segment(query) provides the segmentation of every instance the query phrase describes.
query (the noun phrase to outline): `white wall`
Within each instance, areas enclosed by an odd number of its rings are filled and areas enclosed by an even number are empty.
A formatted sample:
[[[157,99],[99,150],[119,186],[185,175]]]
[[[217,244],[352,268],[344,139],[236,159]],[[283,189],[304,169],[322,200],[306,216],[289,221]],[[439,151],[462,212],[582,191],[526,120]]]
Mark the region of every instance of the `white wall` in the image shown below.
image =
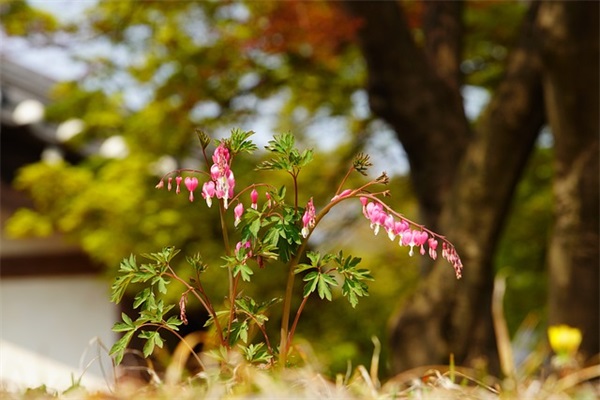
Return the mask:
[[[87,352],[84,365],[98,355],[99,347],[97,343],[89,344],[97,336],[109,349],[117,338],[111,330],[113,324],[118,318],[118,307],[109,301],[109,282],[93,276],[54,276],[52,277],[30,277],[4,278],[0,280],[0,335],[1,339],[72,367],[76,377],[81,372],[80,365],[81,356]],[[97,360],[89,370],[90,374],[102,376],[100,365]],[[104,366],[110,370],[109,360],[104,350],[100,350]],[[3,359],[3,366],[8,361]]]

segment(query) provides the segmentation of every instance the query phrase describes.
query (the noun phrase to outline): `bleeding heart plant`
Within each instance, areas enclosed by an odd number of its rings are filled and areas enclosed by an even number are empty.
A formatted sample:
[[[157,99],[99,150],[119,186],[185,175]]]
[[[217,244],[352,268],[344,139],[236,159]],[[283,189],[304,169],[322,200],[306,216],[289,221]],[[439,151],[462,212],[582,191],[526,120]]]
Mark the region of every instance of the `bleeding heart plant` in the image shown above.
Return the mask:
[[[388,184],[386,173],[355,188],[345,188],[348,176],[354,171],[366,176],[366,171],[371,165],[368,155],[357,155],[330,201],[316,209],[312,196],[304,208],[298,204],[298,175],[313,158],[312,150],[299,151],[295,146],[294,136],[288,133],[275,136],[266,147],[273,157],[259,164],[256,169],[285,171],[293,178],[293,204],[288,204],[285,187],[277,188],[267,183],[256,182],[236,192],[236,180],[231,166],[234,158],[245,152],[253,152],[258,148],[249,139],[253,132],[234,129],[229,138],[214,142],[216,147],[210,160],[206,152],[211,140],[205,133],[197,131],[208,171],[182,169],[171,172],[162,178],[156,187],[172,189],[173,176],[176,184],[175,193],[180,193],[182,180],[192,201],[200,180],[204,180],[201,193],[208,207],[217,199],[224,245],[224,259],[229,283],[224,309],[217,309],[202,286],[201,274],[209,268],[198,254],[185,258],[197,277],[189,282],[179,276],[171,266],[171,261],[180,251],[170,246],[159,252],[141,255],[152,262],[139,264],[133,255],[123,260],[112,288],[112,301],[119,303],[130,283],[143,283],[146,287],[135,296],[133,307],[140,310],[137,320],[133,320],[125,314],[113,329],[124,334],[110,350],[117,364],[121,362],[125,351],[135,332],[141,331],[138,337],[147,340],[142,353],[148,358],[156,346],[163,347],[162,329],[181,337],[177,332],[180,325],[187,323],[186,306],[189,296],[195,298],[210,315],[207,325],[212,327],[220,347],[212,353],[223,361],[229,351],[238,346],[247,360],[254,363],[285,366],[299,319],[309,297],[315,292],[321,299],[332,300],[332,288],[341,284],[341,292],[355,308],[360,297],[369,295],[367,282],[373,279],[368,269],[359,268],[360,258],[344,255],[342,251],[335,254],[322,254],[316,251],[306,251],[309,238],[324,216],[334,207],[345,201],[359,201],[375,235],[383,228],[390,240],[397,240],[399,245],[409,247],[410,256],[418,247],[420,254],[436,259],[438,246],[442,242],[442,256],[453,265],[457,279],[461,277],[462,263],[454,247],[446,238],[408,219],[388,206],[382,199],[389,191],[372,191],[373,186]],[[265,328],[267,310],[281,300],[277,299],[261,303],[240,294],[239,280],[250,282],[257,269],[275,260],[288,264],[288,277],[283,295],[282,322],[278,347],[273,346]],[[179,315],[165,319],[165,315],[177,304],[165,304],[160,294],[166,294],[169,285],[174,279],[186,287],[179,300]],[[295,276],[303,273],[304,286],[301,301],[290,326],[291,308]],[[229,207],[233,204],[233,226],[242,238],[234,246],[229,239]],[[254,325],[263,334],[264,342],[248,344],[248,331]],[[251,206],[246,209],[242,203],[249,199]],[[261,191],[264,201],[260,205]]]

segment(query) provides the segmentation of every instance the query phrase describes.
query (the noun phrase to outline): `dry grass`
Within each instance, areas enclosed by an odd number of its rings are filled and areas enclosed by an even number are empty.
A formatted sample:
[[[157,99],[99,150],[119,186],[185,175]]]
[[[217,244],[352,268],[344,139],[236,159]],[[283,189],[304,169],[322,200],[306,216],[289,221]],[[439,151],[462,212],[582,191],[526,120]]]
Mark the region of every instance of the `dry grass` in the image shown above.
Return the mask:
[[[369,370],[363,366],[357,367],[350,373],[330,379],[326,378],[310,365],[282,370],[270,370],[245,363],[234,356],[229,364],[222,366],[216,364],[208,365],[205,370],[192,376],[186,376],[180,365],[170,364],[166,371],[159,374],[150,367],[143,367],[151,377],[150,382],[143,382],[122,376],[116,383],[100,392],[91,392],[82,387],[75,386],[61,394],[43,387],[16,393],[0,391],[0,399],[12,400],[23,399],[39,400],[44,399],[108,400],[127,399],[161,400],[182,399],[341,399],[455,399],[459,400],[478,399],[523,399],[542,400],[579,399],[583,400],[600,398],[600,364],[572,371],[561,377],[554,373],[543,379],[531,376],[520,379],[509,378],[501,380],[471,369],[443,365],[417,368],[401,373],[381,385],[376,376],[377,368]],[[176,378],[173,371],[177,371],[182,374]]]
[[[504,282],[502,278],[497,278],[493,298],[493,314],[502,370],[505,378],[499,379],[479,370],[455,366],[451,360],[450,365],[427,366],[405,371],[382,383],[378,379],[379,352],[380,344],[374,337],[375,348],[370,369],[360,366],[332,379],[322,375],[309,345],[296,345],[296,358],[302,366],[282,369],[251,365],[244,361],[239,353],[233,351],[227,361],[218,363],[205,355],[192,354],[190,349],[203,340],[202,334],[191,334],[182,341],[171,355],[163,353],[163,358],[168,359],[166,368],[162,372],[155,369],[151,361],[142,358],[145,365],[134,367],[121,366],[112,370],[113,382],[103,391],[93,392],[77,385],[61,393],[43,387],[30,389],[20,392],[10,392],[0,388],[0,399],[13,400],[71,399],[82,400],[128,400],[269,399],[334,399],[379,400],[396,399],[449,400],[490,399],[559,400],[566,399],[587,400],[600,399],[600,363],[597,359],[585,366],[576,356],[566,364],[546,363],[550,356],[548,347],[537,345],[520,365],[515,365],[514,345],[510,343],[502,309]],[[194,363],[202,365],[200,372],[190,373],[186,366]],[[141,372],[149,379],[143,381],[133,378]],[[533,330],[532,323],[525,321],[523,329]],[[109,349],[100,344],[107,355]]]

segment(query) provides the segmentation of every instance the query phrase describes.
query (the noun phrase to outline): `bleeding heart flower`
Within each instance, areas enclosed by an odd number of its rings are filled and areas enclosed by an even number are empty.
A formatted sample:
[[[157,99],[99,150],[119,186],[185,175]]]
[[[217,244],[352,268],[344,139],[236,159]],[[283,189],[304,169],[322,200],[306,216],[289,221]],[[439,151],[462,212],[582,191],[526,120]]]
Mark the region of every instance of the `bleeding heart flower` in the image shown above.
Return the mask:
[[[193,191],[197,188],[198,184],[198,179],[195,177],[186,177],[184,181],[186,187],[189,191],[190,193],[189,198],[190,202],[193,202],[194,198]]]
[[[241,221],[241,217],[244,211],[244,207],[242,203],[240,202],[234,209],[234,213],[235,219],[234,226],[236,226],[236,228]]]

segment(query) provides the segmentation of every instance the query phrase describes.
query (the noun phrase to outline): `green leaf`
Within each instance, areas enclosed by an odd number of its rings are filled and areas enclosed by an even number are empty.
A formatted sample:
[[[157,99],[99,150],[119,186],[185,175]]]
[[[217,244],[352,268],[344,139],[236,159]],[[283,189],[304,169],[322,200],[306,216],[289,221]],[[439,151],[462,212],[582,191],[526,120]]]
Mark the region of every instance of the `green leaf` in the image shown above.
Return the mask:
[[[167,293],[167,286],[170,282],[169,280],[165,279],[162,277],[157,277],[156,282],[159,292],[165,294]]]
[[[327,274],[319,274],[318,279],[318,284],[317,286],[318,294],[321,299],[325,298],[330,301],[332,300],[332,294],[329,286],[337,286],[337,282],[333,278]]]
[[[142,332],[139,336],[141,338],[145,338],[147,339],[145,344],[143,347],[143,354],[146,358],[150,356],[153,352],[155,346],[155,342],[152,335],[153,334],[157,333],[155,332],[150,332],[144,331],[146,332]],[[146,333],[150,334],[148,335],[142,335]]]
[[[147,259],[153,260],[157,262],[157,264],[161,265],[165,265],[169,263],[180,251],[179,249],[176,249],[172,246],[163,248],[160,252],[150,253],[142,253],[141,256]]]
[[[297,265],[294,271],[295,274],[297,274],[307,270],[310,269],[317,268],[313,265],[305,264],[301,264]]]
[[[132,325],[125,322],[118,322],[116,323],[115,323],[112,329],[115,332],[126,332],[137,329]]]
[[[353,168],[364,176],[367,176],[367,172],[368,168],[372,166],[373,164],[371,163],[369,155],[362,153],[358,153],[355,157],[353,161]]]
[[[115,364],[118,365],[120,364],[123,358],[125,350],[131,339],[135,331],[131,330],[121,337],[118,341],[114,343],[109,352],[109,355],[115,357]]]
[[[207,149],[206,148],[210,143],[211,140],[209,136],[202,130],[198,128],[196,128],[195,131],[203,149]]]
[[[309,273],[302,279],[306,282],[303,292],[303,297],[307,297],[313,292],[314,292],[317,286],[319,279],[319,274],[317,271],[313,271]]]
[[[247,343],[248,337],[248,332],[249,326],[247,320],[242,321],[237,321],[232,324],[232,334],[230,340],[230,342],[232,345],[240,339],[245,343]]]
[[[145,289],[137,294],[134,299],[133,308],[135,309],[148,300],[149,297],[154,297],[154,294],[150,288],[145,288]]]
[[[243,263],[239,263],[235,265],[233,269],[233,273],[234,277],[237,277],[239,273],[240,274],[241,274],[243,281],[249,282],[251,279],[251,275],[255,274],[254,273],[253,271],[247,264]]]
[[[130,256],[127,260],[127,258],[123,259],[120,265],[119,271],[122,272],[131,272],[137,270],[136,259],[136,257],[132,254],[130,254]]]
[[[186,262],[192,266],[198,273],[202,273],[206,271],[208,269],[208,265],[203,262],[201,255],[198,253],[193,256],[186,256]]]
[[[117,304],[121,301],[124,295],[127,288],[132,281],[133,277],[132,275],[128,275],[124,276],[116,277],[115,281],[111,287],[111,296],[110,301]]]
[[[276,248],[279,240],[280,234],[280,229],[278,226],[274,226],[267,230],[263,238],[263,242],[267,243]]]
[[[242,152],[246,152],[250,153],[256,150],[257,146],[253,142],[247,139],[251,136],[254,135],[255,131],[243,131],[237,128],[232,129],[230,137],[227,141],[227,147],[231,150],[234,155]]]
[[[177,331],[180,329],[178,328],[183,322],[176,316],[171,316],[165,323],[166,326],[171,329],[175,331]]]
[[[269,361],[272,357],[268,352],[266,348],[264,348],[264,343],[260,342],[262,343],[255,344],[251,344],[247,346],[241,345],[241,344],[237,346],[242,350],[246,361],[254,363],[265,363]]]
[[[316,267],[319,266],[320,255],[321,254],[315,251],[308,251],[306,255],[312,263],[312,265]]]
[[[274,154],[273,158],[262,162],[257,167],[258,170],[284,170],[296,175],[297,175],[300,168],[312,160],[312,150],[304,150],[301,156],[299,152],[295,147],[294,149],[295,140],[294,136],[289,132],[274,136],[273,140],[269,141],[265,148]]]
[[[313,157],[313,150],[309,149],[303,151],[299,161],[298,166],[302,167],[308,164],[312,161]]]
[[[206,352],[206,355],[214,359],[219,362],[227,362],[228,358],[228,351],[227,347],[223,346],[219,346],[219,348],[210,350]]]
[[[252,222],[249,227],[249,230],[252,235],[254,238],[258,238],[258,234],[261,227],[261,222],[260,218],[258,218]]]

